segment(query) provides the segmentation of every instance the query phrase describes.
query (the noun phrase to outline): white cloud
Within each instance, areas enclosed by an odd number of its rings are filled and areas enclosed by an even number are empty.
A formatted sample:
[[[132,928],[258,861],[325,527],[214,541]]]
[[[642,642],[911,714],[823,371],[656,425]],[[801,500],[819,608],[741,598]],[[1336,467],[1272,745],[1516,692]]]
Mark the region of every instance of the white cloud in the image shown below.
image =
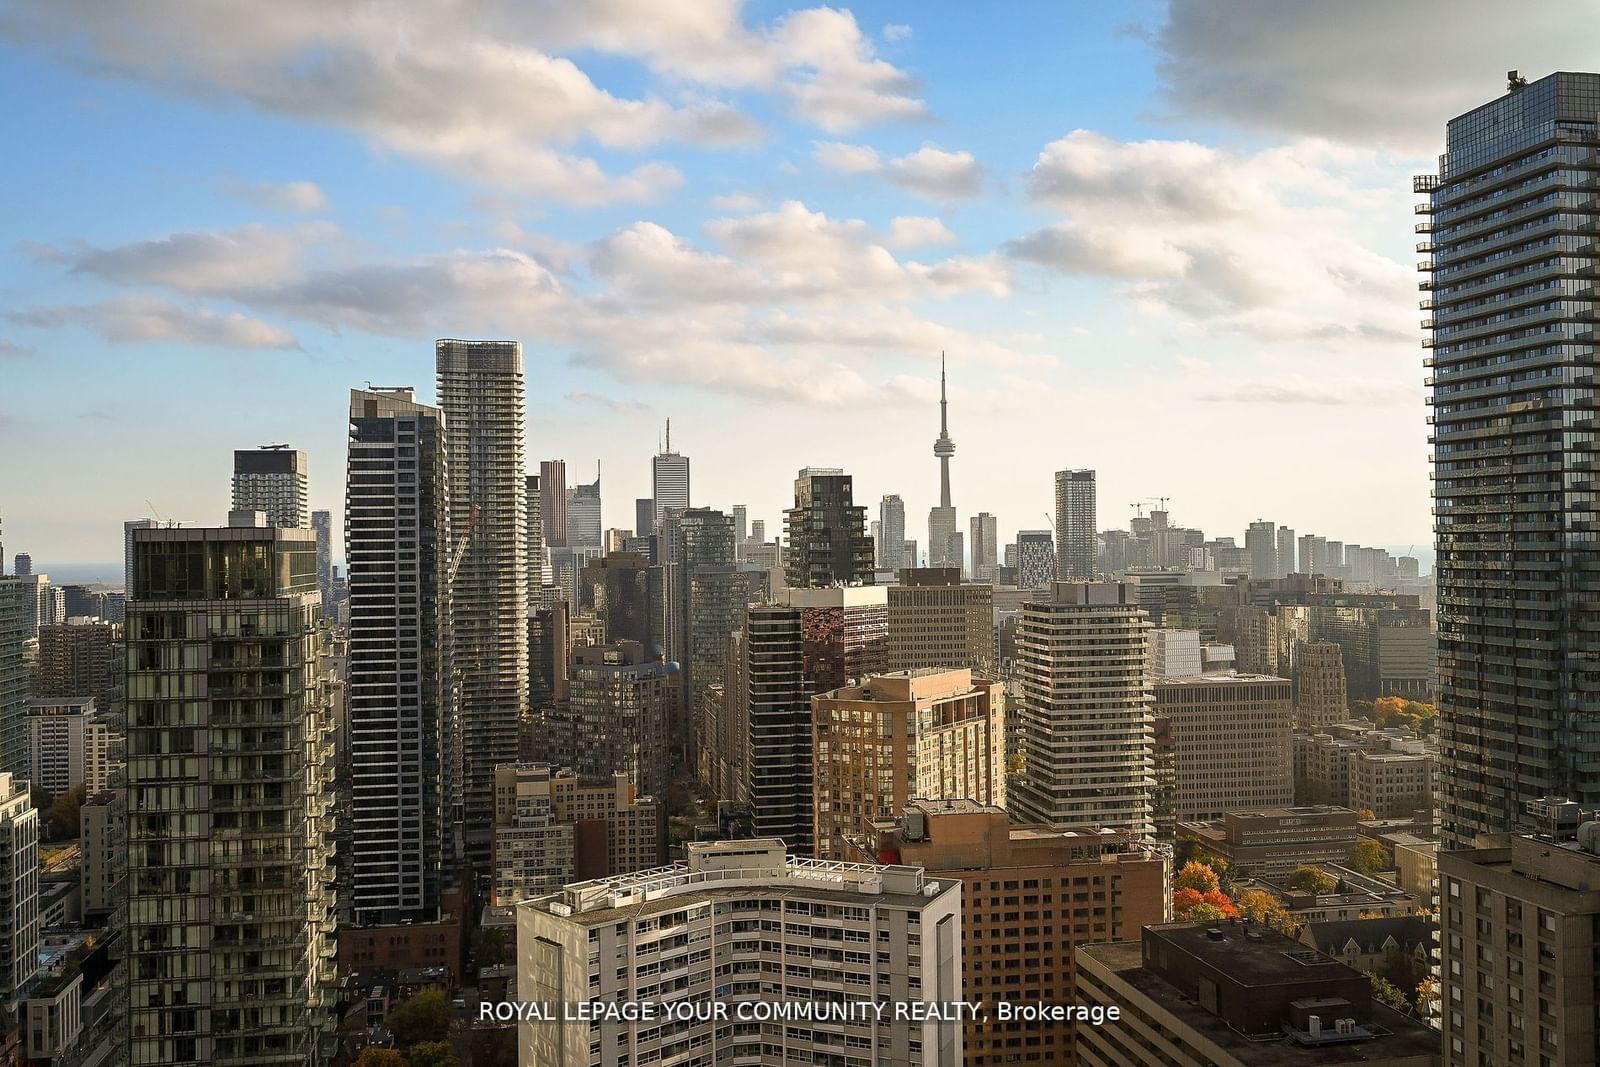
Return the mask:
[[[943,221],[935,217],[915,216],[899,216],[891,220],[888,236],[889,245],[902,248],[954,243],[956,238]]]
[[[807,120],[832,133],[847,132],[875,122],[916,120],[928,117],[925,104],[915,96],[915,81],[897,68],[876,56],[871,43],[861,32],[852,13],[830,8],[816,8],[793,12],[779,23],[772,35],[786,61],[798,70],[785,85],[795,110]]]
[[[1223,120],[1280,134],[1330,137],[1365,146],[1384,145],[1420,155],[1442,149],[1445,120],[1490,100],[1504,90],[1503,72],[1515,64],[1531,79],[1555,70],[1592,69],[1577,57],[1573,33],[1577,27],[1600,25],[1600,2],[1585,0],[1559,5],[1524,5],[1509,18],[1505,5],[1486,0],[1398,3],[1387,0],[1343,0],[1339,3],[1284,3],[1279,0],[1213,0],[1205,4],[1169,2],[1166,22],[1151,35],[1164,60],[1158,66],[1167,107],[1180,116]]]
[[[224,185],[223,190],[226,194],[243,199],[269,210],[302,213],[319,213],[327,211],[331,205],[324,191],[314,181],[291,181],[282,183],[266,182],[243,183],[231,182]]]
[[[753,195],[743,191],[736,191],[728,194],[715,195],[709,198],[708,203],[714,210],[737,213],[751,212],[760,206],[761,201]]]
[[[902,189],[925,197],[948,200],[975,197],[982,191],[983,169],[971,153],[964,151],[951,152],[927,143],[913,153],[884,160],[873,147],[836,142],[818,142],[814,148],[814,158],[825,167],[845,173],[868,173],[881,175]]]
[[[909,40],[913,35],[912,27],[902,24],[887,24],[883,27],[882,34],[885,41],[891,43],[899,43]]]
[[[93,330],[109,341],[118,343],[165,341],[213,347],[252,348],[293,348],[299,345],[290,331],[239,313],[221,313],[208,308],[186,308],[153,298],[127,297],[100,304],[43,306],[9,315],[14,322],[37,327],[77,326]]]
[[[34,250],[38,256],[69,263],[74,273],[91,275],[119,284],[157,284],[190,293],[217,293],[270,284],[296,275],[308,244],[328,239],[339,231],[330,223],[308,223],[280,230],[256,224],[230,230],[180,233],[154,240],[107,248],[79,245]]]

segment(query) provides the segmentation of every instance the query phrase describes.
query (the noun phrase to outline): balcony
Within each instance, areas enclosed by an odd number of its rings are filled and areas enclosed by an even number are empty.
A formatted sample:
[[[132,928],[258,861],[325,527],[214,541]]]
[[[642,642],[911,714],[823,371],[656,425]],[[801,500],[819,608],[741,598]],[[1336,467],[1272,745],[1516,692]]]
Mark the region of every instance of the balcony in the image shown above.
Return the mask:
[[[1435,174],[1413,175],[1413,193],[1431,193],[1440,186],[1440,177]]]

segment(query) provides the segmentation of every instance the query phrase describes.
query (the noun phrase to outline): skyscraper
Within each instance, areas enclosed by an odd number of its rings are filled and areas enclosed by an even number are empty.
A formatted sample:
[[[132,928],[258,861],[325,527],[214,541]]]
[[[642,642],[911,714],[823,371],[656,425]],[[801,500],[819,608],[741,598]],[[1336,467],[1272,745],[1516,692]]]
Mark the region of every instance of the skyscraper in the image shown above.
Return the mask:
[[[235,450],[232,485],[232,509],[266,512],[268,525],[289,528],[305,528],[310,526],[306,454],[284,445],[268,445],[255,450]]]
[[[837,468],[804,468],[795,480],[795,506],[784,513],[789,544],[786,563],[787,583],[793,588],[824,587],[836,584],[872,584],[874,580],[873,545],[866,529],[865,507],[853,505],[852,477]]]
[[[1035,590],[1048,588],[1050,582],[1056,579],[1058,563],[1053,535],[1050,530],[1019,530],[1017,544],[1018,555],[1016,586],[1025,590]]]
[[[994,587],[984,583],[963,583],[956,569],[903,568],[898,584],[887,586],[888,647],[887,668],[896,671],[931,668],[967,668],[987,674],[994,664]]]
[[[642,793],[664,799],[673,767],[667,742],[671,708],[676,704],[679,678],[675,665],[647,660],[640,645],[628,642],[612,645],[594,645],[573,649],[567,685],[573,721],[579,738],[575,769],[582,778],[608,780],[615,774],[626,774]]]
[[[543,603],[544,587],[552,582],[548,551],[544,539],[543,507],[540,477],[536,475],[527,475],[524,479],[525,489],[526,535],[528,604],[531,611]]]
[[[25,577],[33,574],[32,554],[20,552],[15,554],[13,572],[17,577]]]
[[[750,509],[743,504],[734,504],[733,509],[733,544],[735,549],[750,539]]]
[[[880,504],[879,513],[880,535],[876,545],[878,569],[897,572],[903,567],[916,565],[904,561],[905,533],[905,512],[903,499],[897,493],[883,496]]]
[[[124,582],[123,586],[125,593],[131,591],[133,566],[133,531],[137,529],[145,529],[154,528],[162,524],[157,520],[150,517],[124,521]]]
[[[1430,194],[1419,210],[1431,259],[1423,262],[1429,348],[1438,596],[1438,699],[1440,710],[1440,830],[1445,847],[1470,847],[1477,834],[1510,830],[1525,800],[1551,795],[1600,806],[1600,729],[1600,652],[1589,635],[1600,623],[1593,573],[1600,568],[1600,544],[1591,533],[1600,507],[1589,480],[1600,446],[1590,429],[1596,408],[1593,277],[1597,265],[1593,205],[1600,106],[1600,74],[1560,72],[1530,83],[1512,76],[1506,94],[1449,121],[1440,174],[1417,177],[1414,190]]]
[[[487,872],[493,820],[494,766],[517,760],[519,723],[528,700],[526,550],[523,450],[524,378],[520,342],[441,340],[436,343],[439,406],[445,411],[452,542],[468,537],[461,560],[454,561],[451,616],[454,664],[458,684],[453,716],[459,747],[448,775],[458,786],[465,855],[480,871]],[[542,497],[547,503],[552,495],[549,475],[541,474]],[[555,476],[564,484],[564,469]]]
[[[597,466],[596,478],[593,483],[575,485],[567,490],[565,547],[576,548],[601,548],[603,543],[602,535],[603,523],[600,474]]]
[[[1294,573],[1296,569],[1294,551],[1295,547],[1294,530],[1286,526],[1279,526],[1278,531],[1278,556],[1277,561],[1278,577],[1282,578]]]
[[[1309,534],[1300,536],[1298,540],[1297,570],[1308,575],[1326,575],[1327,540],[1323,537]]]
[[[1010,807],[1018,818],[1059,828],[1086,824],[1122,829],[1142,838],[1153,833],[1153,736],[1152,695],[1146,675],[1148,621],[1137,605],[1134,586],[1115,583],[1053,582],[1049,599],[1025,603],[1018,628],[1016,667],[1020,680],[1018,708],[1026,775],[1010,792]]]
[[[670,418],[666,424],[666,436],[663,451],[652,458],[652,484],[656,524],[659,525],[662,513],[667,508],[686,509],[690,507],[690,458],[672,451],[670,433]]]
[[[324,510],[312,511],[311,520],[313,529],[317,537],[317,573],[319,592],[321,596],[323,617],[331,620],[333,616],[332,603],[332,555],[331,532],[331,512]]]
[[[39,819],[30,797],[30,782],[9,771],[0,771],[0,923],[5,935],[0,938],[0,998],[21,998],[38,972],[41,922],[38,905],[40,860],[39,853]]]
[[[933,454],[939,458],[939,506],[928,510],[928,567],[962,567],[962,551],[956,547],[956,508],[950,501],[950,457],[956,454],[956,443],[950,439],[949,403],[945,393],[944,356],[943,351],[939,355],[939,438],[933,442]]]
[[[1086,580],[1094,576],[1096,569],[1096,474],[1092,469],[1060,470],[1055,475],[1055,500],[1057,552],[1057,575],[1060,580]]]
[[[636,498],[635,506],[636,512],[636,534],[643,539],[654,535],[656,531],[655,520],[655,507],[654,500],[650,498]]]
[[[345,525],[349,597],[348,728],[354,913],[358,924],[437,919],[441,890],[446,789],[444,757],[451,685],[449,644],[451,605],[448,578],[454,546],[450,538],[450,501],[444,419],[439,409],[416,402],[408,389],[351,390]]]
[[[997,518],[988,512],[981,512],[969,520],[971,539],[969,545],[972,563],[971,574],[974,579],[981,582],[995,582],[999,561]]]
[[[1276,526],[1272,521],[1258,520],[1249,524],[1245,537],[1245,547],[1249,557],[1250,577],[1257,580],[1265,580],[1280,576],[1277,560],[1277,541]]]
[[[544,541],[547,548],[564,547],[566,543],[567,525],[567,494],[565,460],[543,460],[540,465],[541,501]]]
[[[31,590],[24,579],[0,577],[0,772],[9,772],[21,778],[29,773],[29,737],[27,717],[30,682],[30,670],[24,658],[24,647],[29,635],[29,624],[33,617],[33,598]]]
[[[746,684],[748,688],[748,763],[740,792],[750,808],[756,835],[781,839],[794,854],[809,855],[812,849],[812,725],[802,663],[802,609],[785,605],[750,606],[745,623]]]
[[[236,1061],[297,1067],[321,1061],[333,1036],[334,934],[332,740],[312,530],[252,526],[135,530],[135,568],[128,606],[128,817],[127,938],[130,1065],[198,1065]]]

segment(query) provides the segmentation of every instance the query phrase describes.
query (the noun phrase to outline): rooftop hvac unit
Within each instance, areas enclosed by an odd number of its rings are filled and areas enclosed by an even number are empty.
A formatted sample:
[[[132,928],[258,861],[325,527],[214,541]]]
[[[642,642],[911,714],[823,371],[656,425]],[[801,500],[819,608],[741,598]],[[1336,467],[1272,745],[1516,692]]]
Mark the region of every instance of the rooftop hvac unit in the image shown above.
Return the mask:
[[[1314,1037],[1320,1036],[1321,1032],[1321,1019],[1319,1015],[1308,1015],[1307,1024],[1307,1030],[1310,1035]]]
[[[1356,1029],[1356,1020],[1352,1018],[1337,1019],[1335,1028],[1337,1033],[1347,1035],[1354,1034]]]

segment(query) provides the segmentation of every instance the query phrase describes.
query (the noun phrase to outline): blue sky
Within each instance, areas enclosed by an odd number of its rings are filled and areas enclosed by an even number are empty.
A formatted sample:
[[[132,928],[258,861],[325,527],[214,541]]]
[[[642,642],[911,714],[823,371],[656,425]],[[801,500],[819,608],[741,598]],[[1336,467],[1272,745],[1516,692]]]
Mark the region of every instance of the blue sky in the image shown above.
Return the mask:
[[[1259,516],[1349,542],[1394,545],[1430,538],[1409,174],[1428,169],[1447,117],[1495,95],[1504,72],[1593,67],[1532,15],[1516,34],[1484,32],[1469,5],[1299,4],[861,4],[835,9],[730,0],[666,6],[626,0],[580,5],[457,0],[416,19],[376,4],[154,2],[108,10],[87,0],[0,0],[0,81],[11,165],[0,231],[0,498],[6,552],[30,551],[42,565],[117,559],[121,520],[149,513],[201,522],[224,516],[231,449],[287,440],[311,453],[314,506],[340,511],[346,390],[367,382],[431,387],[433,337],[510,335],[525,341],[529,382],[528,458],[604,464],[608,525],[629,525],[663,419],[693,461],[696,504],[746,504],[774,530],[799,466],[840,465],[856,473],[858,501],[900,492],[916,537],[936,492],[938,350],[949,349],[957,508],[997,513],[1003,536],[1041,525],[1058,467],[1101,470],[1100,525],[1123,525],[1132,500],[1169,495],[1175,520],[1236,537]]]

